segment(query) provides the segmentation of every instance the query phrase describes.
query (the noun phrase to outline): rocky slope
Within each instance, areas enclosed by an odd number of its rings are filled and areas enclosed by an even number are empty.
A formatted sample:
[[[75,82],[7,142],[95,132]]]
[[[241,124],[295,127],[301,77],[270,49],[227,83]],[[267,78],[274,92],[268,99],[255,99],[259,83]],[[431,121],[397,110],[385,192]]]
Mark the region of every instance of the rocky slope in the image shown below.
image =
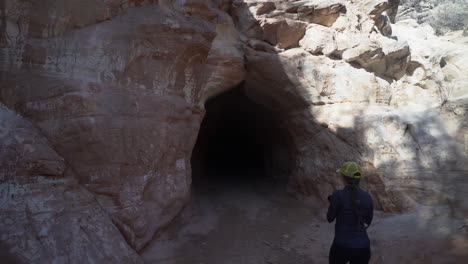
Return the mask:
[[[34,252],[51,252],[37,258],[68,262],[80,261],[100,251],[101,258],[139,260],[127,244],[138,251],[178,213],[188,200],[191,183],[190,157],[204,113],[204,102],[242,82],[248,97],[270,110],[289,133],[295,166],[289,182],[300,192],[324,198],[340,184],[339,179],[330,176],[341,162],[354,159],[364,165],[368,176],[365,185],[374,196],[378,208],[388,211],[408,210],[417,204],[449,204],[454,216],[468,217],[466,198],[467,146],[467,39],[458,33],[438,38],[430,27],[422,27],[411,21],[401,21],[393,26],[384,12],[392,4],[383,0],[286,1],[168,0],[153,1],[121,0],[98,1],[92,0],[43,1],[7,0],[0,3],[1,14],[0,99],[9,115],[14,111],[26,119],[33,137],[40,135],[47,159],[35,154],[19,164],[47,160],[42,169],[25,174],[40,177],[67,175],[66,179],[18,182],[23,177],[22,166],[4,166],[1,188],[21,188],[26,191],[17,201],[24,206],[30,199],[39,201],[49,213],[28,220],[33,226],[45,221],[51,223],[51,232],[24,228],[21,224],[9,227],[6,215],[12,209],[15,221],[23,219],[30,209],[20,206],[3,191],[1,231],[1,241],[15,256],[34,263]],[[70,243],[88,239],[96,234],[104,241],[91,249],[86,247],[71,251],[67,249]],[[35,243],[26,247],[16,246],[28,240],[15,238],[22,230],[32,236],[47,239],[47,243]],[[16,158],[9,145],[2,139],[1,148],[3,157]],[[99,227],[99,232],[88,232],[75,226],[73,221],[83,221],[83,225]],[[61,208],[76,210],[54,225]],[[17,121],[7,117],[3,122],[9,127]],[[75,231],[62,235],[63,224]],[[12,149],[20,150],[30,143],[20,143]],[[69,198],[62,189],[73,188]],[[47,203],[50,194],[56,203]]]
[[[395,14],[397,20],[411,19],[415,19],[418,23],[431,25],[435,29],[438,34],[444,34],[451,31],[461,30],[465,32],[465,36],[468,32],[468,0],[428,0],[424,1],[412,0],[402,0],[399,9],[398,14]]]

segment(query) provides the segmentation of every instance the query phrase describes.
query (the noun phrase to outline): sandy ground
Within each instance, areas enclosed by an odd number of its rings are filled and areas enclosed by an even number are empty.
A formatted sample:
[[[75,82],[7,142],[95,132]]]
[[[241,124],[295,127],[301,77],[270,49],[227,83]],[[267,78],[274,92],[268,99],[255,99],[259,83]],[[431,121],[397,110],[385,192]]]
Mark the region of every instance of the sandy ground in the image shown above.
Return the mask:
[[[167,229],[156,235],[154,240],[140,253],[147,263],[170,264],[299,264],[328,263],[328,251],[333,238],[334,225],[326,222],[325,217],[327,204],[311,198],[298,198],[288,194],[285,189],[285,184],[264,181],[250,182],[232,180],[225,182],[200,184],[194,188],[191,202]],[[468,263],[468,228],[463,221],[450,219],[447,207],[420,207],[416,211],[402,215],[394,215],[376,212],[374,222],[368,230],[372,245],[372,263]]]

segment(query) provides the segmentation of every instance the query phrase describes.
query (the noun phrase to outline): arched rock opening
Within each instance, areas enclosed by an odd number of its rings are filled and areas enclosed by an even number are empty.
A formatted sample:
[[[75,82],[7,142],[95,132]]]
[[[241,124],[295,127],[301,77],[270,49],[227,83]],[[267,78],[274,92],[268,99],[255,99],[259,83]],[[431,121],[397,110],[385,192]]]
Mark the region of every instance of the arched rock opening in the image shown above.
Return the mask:
[[[280,121],[267,109],[251,100],[246,96],[242,85],[241,85],[210,100],[206,104],[206,114],[201,126],[197,141],[192,154],[192,177],[195,188],[198,184],[204,184],[208,181],[212,183],[221,184],[225,183],[232,184],[268,179],[279,182],[287,181],[293,169],[294,160],[290,137],[285,128],[281,126]]]

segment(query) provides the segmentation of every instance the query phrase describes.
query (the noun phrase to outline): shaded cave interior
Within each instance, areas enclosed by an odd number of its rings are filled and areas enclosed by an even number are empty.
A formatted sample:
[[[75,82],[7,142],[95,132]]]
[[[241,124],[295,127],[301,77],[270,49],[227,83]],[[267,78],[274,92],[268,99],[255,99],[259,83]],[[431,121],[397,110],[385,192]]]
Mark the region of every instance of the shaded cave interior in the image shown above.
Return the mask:
[[[201,125],[197,141],[192,153],[191,163],[192,167],[192,182],[193,188],[204,188],[208,185],[220,188],[232,189],[239,185],[252,184],[266,181],[281,184],[286,184],[294,166],[294,156],[291,139],[285,127],[281,125],[280,119],[273,113],[263,106],[256,103],[245,95],[245,87],[241,84],[211,99],[205,104],[206,114]]]

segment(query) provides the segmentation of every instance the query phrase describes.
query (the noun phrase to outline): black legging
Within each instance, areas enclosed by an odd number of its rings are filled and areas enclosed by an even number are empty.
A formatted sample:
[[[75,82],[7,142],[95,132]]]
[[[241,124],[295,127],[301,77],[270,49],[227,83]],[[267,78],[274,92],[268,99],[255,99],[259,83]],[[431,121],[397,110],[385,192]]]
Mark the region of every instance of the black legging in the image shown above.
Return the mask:
[[[334,244],[331,247],[329,257],[329,264],[345,264],[349,262],[351,264],[368,264],[371,256],[370,248],[349,248],[338,246]]]

